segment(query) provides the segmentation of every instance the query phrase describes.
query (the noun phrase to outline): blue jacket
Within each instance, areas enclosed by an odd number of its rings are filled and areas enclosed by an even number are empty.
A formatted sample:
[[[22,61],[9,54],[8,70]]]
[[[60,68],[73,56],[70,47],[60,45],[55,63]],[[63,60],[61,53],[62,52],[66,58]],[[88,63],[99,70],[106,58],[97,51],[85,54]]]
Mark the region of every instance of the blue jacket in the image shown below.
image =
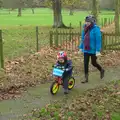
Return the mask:
[[[99,27],[95,24],[94,25],[91,29],[90,32],[90,50],[85,50],[84,47],[84,29],[83,29],[81,37],[81,42],[79,46],[79,49],[81,49],[83,53],[97,54],[96,53],[96,52],[100,52],[101,50],[102,41],[101,36],[101,32]]]
[[[69,75],[72,75],[72,70],[73,66],[72,65],[72,61],[71,60],[67,60],[65,64],[61,64],[57,61],[56,65],[54,66],[60,67],[64,67],[62,68],[66,69],[66,73]]]

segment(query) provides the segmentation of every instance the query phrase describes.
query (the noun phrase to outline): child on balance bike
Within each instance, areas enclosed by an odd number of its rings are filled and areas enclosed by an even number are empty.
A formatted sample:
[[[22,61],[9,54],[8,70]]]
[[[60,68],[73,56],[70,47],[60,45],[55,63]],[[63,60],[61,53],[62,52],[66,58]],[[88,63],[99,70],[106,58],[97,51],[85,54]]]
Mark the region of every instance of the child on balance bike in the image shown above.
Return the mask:
[[[62,77],[63,81],[64,94],[68,94],[68,85],[69,79],[72,75],[72,69],[73,69],[72,65],[72,61],[70,59],[69,61],[66,53],[67,52],[61,51],[57,54],[57,60],[56,65],[53,66],[58,67],[60,67],[64,69],[63,78]]]

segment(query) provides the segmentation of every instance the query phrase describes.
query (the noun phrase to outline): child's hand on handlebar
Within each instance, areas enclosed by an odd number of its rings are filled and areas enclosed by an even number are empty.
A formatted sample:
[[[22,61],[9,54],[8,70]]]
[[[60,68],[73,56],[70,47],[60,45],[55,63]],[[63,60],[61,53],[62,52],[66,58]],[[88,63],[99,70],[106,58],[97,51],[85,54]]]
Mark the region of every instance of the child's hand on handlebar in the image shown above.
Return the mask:
[[[65,71],[69,71],[68,67]]]
[[[68,69],[64,69],[62,70],[66,72],[70,69],[67,68]]]
[[[52,65],[53,68],[57,66],[56,65]]]

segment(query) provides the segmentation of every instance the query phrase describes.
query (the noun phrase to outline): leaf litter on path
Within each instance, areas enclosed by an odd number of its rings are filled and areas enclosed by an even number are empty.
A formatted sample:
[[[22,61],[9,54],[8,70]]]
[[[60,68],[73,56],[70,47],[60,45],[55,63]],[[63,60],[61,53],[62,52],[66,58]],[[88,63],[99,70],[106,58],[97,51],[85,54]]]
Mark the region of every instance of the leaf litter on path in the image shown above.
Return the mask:
[[[19,93],[26,88],[29,87],[35,86],[39,84],[43,84],[51,81],[52,65],[55,64],[56,60],[56,55],[59,50],[52,49],[48,47],[44,48],[42,48],[40,52],[26,56],[23,56],[19,58],[12,61],[6,61],[5,68],[5,70],[1,70],[0,73],[0,96],[4,96],[4,94],[7,94],[11,96],[11,90],[15,92],[12,92],[12,96],[14,97],[13,93],[17,94],[16,93],[15,91],[19,91]],[[104,68],[116,66],[120,65],[120,52],[116,51],[110,51],[102,54],[102,56],[98,57],[98,61]],[[72,59],[74,67],[74,74],[80,75],[78,74],[81,72],[83,72],[83,56],[82,54],[78,54],[78,52],[76,51],[70,52],[72,51],[67,51],[68,55],[69,58]],[[90,65],[90,71],[94,71],[97,69]],[[0,100],[4,100],[4,97],[0,97]],[[9,100],[9,97],[8,98]]]
[[[24,120],[29,120],[27,119],[31,118],[31,120],[45,120],[43,119],[50,120],[88,120],[113,120],[112,117],[112,116],[114,113],[119,114],[120,110],[120,96],[114,93],[117,93],[120,89],[120,82],[116,84],[118,84],[119,90],[116,91],[116,90],[113,83],[106,84],[106,86],[100,86],[96,88],[86,91],[81,95],[73,98],[70,97],[70,102],[66,101],[68,100],[66,99],[63,101],[57,101],[47,105],[43,108],[41,109],[37,109],[33,110],[31,115],[26,115],[26,117],[24,117]]]

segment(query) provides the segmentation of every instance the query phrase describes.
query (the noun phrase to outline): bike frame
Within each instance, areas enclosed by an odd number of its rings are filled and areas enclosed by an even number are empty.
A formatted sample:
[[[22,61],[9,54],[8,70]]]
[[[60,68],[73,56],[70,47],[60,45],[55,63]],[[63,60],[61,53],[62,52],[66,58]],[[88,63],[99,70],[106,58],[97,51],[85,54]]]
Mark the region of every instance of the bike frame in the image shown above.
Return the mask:
[[[63,85],[62,84],[63,81],[61,77],[55,76],[55,80],[59,85]]]

